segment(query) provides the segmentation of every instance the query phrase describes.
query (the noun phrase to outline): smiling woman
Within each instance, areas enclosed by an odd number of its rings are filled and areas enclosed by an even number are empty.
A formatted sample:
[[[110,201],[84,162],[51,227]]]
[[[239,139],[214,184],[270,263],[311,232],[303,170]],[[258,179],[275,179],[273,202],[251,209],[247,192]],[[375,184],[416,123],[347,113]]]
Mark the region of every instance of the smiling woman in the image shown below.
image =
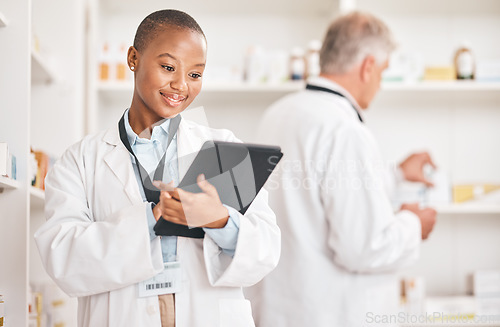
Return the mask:
[[[180,192],[176,187],[190,164],[181,158],[197,152],[206,141],[240,142],[230,131],[213,129],[182,118],[179,114],[187,108],[200,92],[207,54],[207,44],[203,32],[191,16],[177,10],[163,10],[149,15],[139,26],[134,44],[128,51],[127,63],[134,74],[134,93],[130,108],[125,111],[118,124],[104,132],[88,136],[67,150],[45,179],[47,222],[36,232],[35,237],[44,265],[49,274],[66,293],[79,297],[79,327],[104,326],[173,327],[222,326],[241,327],[254,326],[250,304],[243,296],[242,288],[256,283],[277,266],[280,246],[280,234],[273,211],[267,205],[267,193],[263,188],[244,215],[221,201],[215,187],[207,179],[197,178],[201,193]],[[154,226],[161,218],[169,233],[156,236]],[[195,213],[199,225],[189,226],[184,210]],[[158,189],[152,180],[170,184],[174,189]]]
[[[206,61],[206,39],[200,27],[185,16],[164,22],[158,23],[162,18],[159,13],[154,13],[142,22],[138,29],[133,46],[128,49],[128,65],[134,72],[134,93],[130,110],[130,119],[132,128],[138,135],[147,128],[152,128],[153,124],[161,119],[174,117],[187,108],[201,91],[203,73]]]

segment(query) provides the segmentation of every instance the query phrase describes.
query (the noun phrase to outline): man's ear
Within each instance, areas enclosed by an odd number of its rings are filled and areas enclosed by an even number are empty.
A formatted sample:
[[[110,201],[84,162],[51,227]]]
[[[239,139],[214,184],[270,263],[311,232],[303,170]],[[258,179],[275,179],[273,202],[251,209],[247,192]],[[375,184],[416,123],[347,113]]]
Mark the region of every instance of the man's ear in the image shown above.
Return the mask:
[[[139,54],[135,47],[131,46],[130,46],[128,50],[127,57],[127,61],[129,68],[133,71],[135,71],[137,69],[138,61]]]
[[[366,83],[369,82],[372,77],[375,66],[375,57],[371,55],[368,55],[363,61],[361,65],[360,73],[361,75],[360,77],[362,82]]]

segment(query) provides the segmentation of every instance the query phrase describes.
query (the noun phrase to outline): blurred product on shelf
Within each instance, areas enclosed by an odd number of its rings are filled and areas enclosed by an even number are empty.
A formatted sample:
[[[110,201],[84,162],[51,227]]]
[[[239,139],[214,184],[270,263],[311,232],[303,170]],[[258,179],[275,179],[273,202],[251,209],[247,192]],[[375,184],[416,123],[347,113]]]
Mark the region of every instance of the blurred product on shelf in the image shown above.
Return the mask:
[[[413,53],[408,53],[399,51],[395,51],[390,57],[389,66],[383,73],[383,80],[386,82],[414,82],[421,81],[423,77],[425,68],[422,54],[417,52]]]
[[[3,295],[0,294],[0,327],[3,327],[4,325],[4,319],[5,314],[4,307],[4,300]]]
[[[304,51],[302,48],[298,47],[294,47],[291,51],[290,62],[290,79],[293,80],[302,80],[306,77],[305,76],[306,63],[304,55]]]
[[[454,67],[450,65],[451,66],[429,66],[425,67],[425,69],[423,79],[426,80],[456,80],[456,74],[455,69]]]
[[[43,190],[45,189],[44,181],[47,173],[55,161],[55,159],[51,157],[42,151],[35,151],[31,148],[30,161],[30,169],[31,185],[35,187],[39,188]],[[33,158],[34,157],[36,163],[36,167]]]
[[[37,292],[32,292],[31,287],[29,290],[29,301],[28,306],[29,306],[28,310],[29,316],[29,327],[39,327],[46,326],[45,320],[43,318],[45,317],[42,315],[43,311],[43,297],[41,293]]]
[[[320,72],[320,52],[322,45],[321,41],[317,40],[311,40],[309,43],[307,52],[306,57],[306,78],[319,76]]]
[[[473,278],[474,290],[474,295],[479,296],[493,296],[500,297],[500,270],[480,270],[474,272]]]
[[[37,284],[33,284],[33,290],[37,290],[31,293],[30,311],[29,320],[33,327],[64,327],[73,325],[69,323],[72,321],[71,312],[69,308],[68,296],[64,293],[55,285],[51,283],[41,283]]]
[[[451,183],[447,173],[440,170],[431,170],[426,173],[426,178],[431,181],[434,185],[433,187],[428,187],[422,183],[404,182],[399,183],[395,190],[394,195],[392,200],[394,209],[398,211],[403,203],[419,203],[420,206],[425,207],[451,203]]]
[[[288,54],[284,51],[280,50],[270,51],[268,56],[269,60],[268,74],[267,78],[267,82],[273,84],[278,84],[286,82],[289,78]]]
[[[32,50],[37,53],[40,53],[40,42],[38,36],[34,30],[34,28],[33,27],[32,36]]]
[[[435,323],[439,323],[439,326],[453,326],[458,324],[458,326],[465,326],[465,324],[470,324],[474,322],[474,318],[477,313],[476,306],[476,301],[474,297],[470,296],[442,296],[438,297],[428,297],[426,300],[425,312],[429,314],[430,324]],[[470,326],[479,326],[474,324],[473,324]],[[428,326],[426,322],[425,326]]]
[[[475,78],[475,62],[474,57],[467,42],[463,42],[462,44],[456,52],[454,58],[454,66],[456,73],[456,79],[467,79],[471,80]]]
[[[467,184],[463,185],[454,185],[452,190],[453,196],[453,203],[460,203],[473,200],[477,200],[486,194],[495,191],[500,190],[500,185],[496,184]]]
[[[402,311],[406,313],[415,315],[423,313],[425,310],[425,280],[421,277],[408,277],[401,280],[401,307]]]
[[[500,58],[495,60],[488,60],[482,61],[478,60],[477,63],[475,76],[477,81],[488,82],[500,82]]]
[[[8,144],[5,142],[0,142],[0,176],[8,177],[13,179],[17,179],[17,172],[16,157],[11,154],[9,150]]]
[[[127,56],[128,48],[125,42],[117,43],[111,43],[105,42],[102,47],[98,57],[98,78],[100,82],[126,82],[132,80],[132,75],[127,65]]]
[[[102,81],[109,81],[110,79],[110,56],[109,47],[107,43],[105,43],[102,48],[102,50],[99,56],[99,80]]]
[[[230,84],[237,83],[241,83],[245,75],[245,69],[241,69],[241,65],[234,65],[230,66],[218,65],[211,64],[206,67],[203,74],[203,83],[221,84],[230,83]]]
[[[244,81],[251,84],[258,83],[262,83],[266,81],[267,70],[266,63],[267,65],[264,50],[260,45],[249,46],[245,55],[245,60]]]
[[[115,70],[116,74],[115,75],[115,79],[118,81],[122,82],[128,80],[128,77],[129,71],[127,68],[127,61],[126,63],[127,53],[128,49],[124,43],[123,42],[120,46],[119,51],[115,51],[114,61],[113,63],[116,69]]]
[[[476,297],[477,314],[486,315],[500,315],[500,270],[484,270],[480,271],[475,271],[473,275],[473,284],[475,299]]]

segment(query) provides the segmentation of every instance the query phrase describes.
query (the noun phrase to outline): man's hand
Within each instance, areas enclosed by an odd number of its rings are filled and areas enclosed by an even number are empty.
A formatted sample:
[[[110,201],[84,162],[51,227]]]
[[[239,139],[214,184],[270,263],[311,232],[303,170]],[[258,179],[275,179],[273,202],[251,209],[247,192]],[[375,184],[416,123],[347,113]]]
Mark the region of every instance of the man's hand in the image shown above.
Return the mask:
[[[435,170],[436,167],[432,160],[430,156],[426,151],[421,153],[416,153],[411,155],[403,161],[400,165],[402,171],[405,179],[412,182],[420,182],[424,183],[428,186],[433,186],[433,183],[426,179],[424,173],[423,169],[426,164],[430,164]]]
[[[400,210],[407,210],[412,212],[416,214],[420,220],[422,233],[421,236],[423,240],[427,239],[433,228],[435,224],[436,220],[436,212],[433,208],[428,208],[420,209],[418,204],[403,204]]]
[[[199,193],[191,193],[178,188],[173,189],[170,183],[166,184],[156,181],[153,184],[161,190],[160,200],[153,210],[154,215],[157,220],[161,217],[166,220],[175,223],[192,227],[223,228],[226,224],[229,218],[228,210],[221,203],[219,196],[215,187],[205,180],[204,174],[200,174],[197,179],[197,183],[203,192]]]

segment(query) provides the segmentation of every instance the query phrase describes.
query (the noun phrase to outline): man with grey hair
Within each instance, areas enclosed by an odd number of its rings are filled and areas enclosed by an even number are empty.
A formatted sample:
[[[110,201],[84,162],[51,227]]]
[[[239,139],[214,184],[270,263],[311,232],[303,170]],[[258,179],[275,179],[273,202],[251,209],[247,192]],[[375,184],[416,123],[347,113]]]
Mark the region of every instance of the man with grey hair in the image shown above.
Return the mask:
[[[281,145],[284,156],[268,185],[270,205],[276,213],[282,233],[282,252],[279,266],[260,283],[245,292],[252,301],[257,327],[324,327],[374,326],[397,311],[399,301],[399,286],[395,273],[399,268],[415,262],[418,257],[421,240],[426,239],[434,226],[436,212],[431,208],[421,209],[416,204],[405,204],[395,214],[389,199],[390,179],[373,136],[363,123],[362,110],[367,108],[380,87],[382,73],[388,65],[388,58],[394,46],[389,29],[382,21],[368,14],[355,12],[336,19],[328,29],[320,54],[321,75],[310,80],[305,90],[286,96],[270,107],[264,116],[259,133],[263,142]],[[431,184],[423,175],[424,164],[434,165],[426,152],[410,156],[394,170],[392,181],[400,179]]]

